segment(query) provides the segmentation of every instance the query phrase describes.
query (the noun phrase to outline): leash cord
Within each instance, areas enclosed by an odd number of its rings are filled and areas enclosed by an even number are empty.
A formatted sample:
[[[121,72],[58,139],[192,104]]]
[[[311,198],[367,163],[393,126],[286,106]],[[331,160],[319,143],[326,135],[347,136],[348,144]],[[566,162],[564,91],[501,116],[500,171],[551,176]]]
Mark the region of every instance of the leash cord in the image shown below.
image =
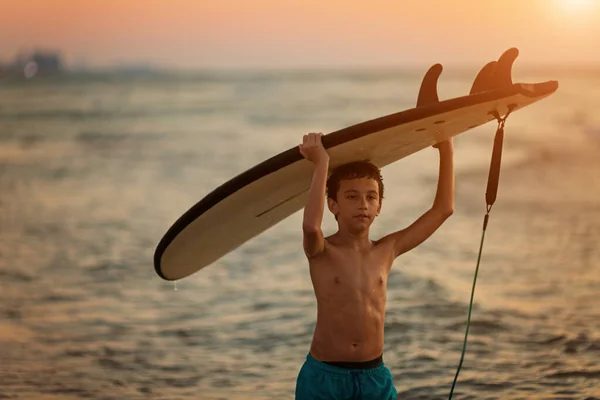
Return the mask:
[[[452,397],[459,373],[462,366],[467,345],[467,339],[469,330],[472,308],[477,277],[479,269],[480,262],[485,235],[485,227],[482,232],[478,258],[472,286],[469,308],[468,309],[468,314],[466,328],[462,350],[460,361],[454,379],[450,393],[449,398],[450,400]],[[486,213],[485,220],[487,221],[490,213]]]

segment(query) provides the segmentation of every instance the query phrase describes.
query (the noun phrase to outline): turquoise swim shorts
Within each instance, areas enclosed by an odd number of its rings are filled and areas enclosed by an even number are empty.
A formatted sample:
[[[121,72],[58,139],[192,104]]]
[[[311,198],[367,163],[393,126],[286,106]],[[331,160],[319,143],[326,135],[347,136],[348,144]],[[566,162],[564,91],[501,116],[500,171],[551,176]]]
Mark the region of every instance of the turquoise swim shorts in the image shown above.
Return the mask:
[[[396,400],[397,392],[393,385],[393,379],[391,373],[380,358],[374,367],[372,363],[366,368],[357,368],[356,364],[348,368],[322,362],[312,357],[309,353],[298,374],[295,393],[295,400]]]

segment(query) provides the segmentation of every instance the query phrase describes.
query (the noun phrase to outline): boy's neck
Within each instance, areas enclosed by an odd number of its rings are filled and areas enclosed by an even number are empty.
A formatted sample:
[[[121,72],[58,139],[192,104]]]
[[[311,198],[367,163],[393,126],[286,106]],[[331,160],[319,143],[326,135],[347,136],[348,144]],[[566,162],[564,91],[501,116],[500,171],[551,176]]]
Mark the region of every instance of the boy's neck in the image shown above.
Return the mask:
[[[339,244],[351,247],[355,249],[362,249],[366,247],[371,247],[372,243],[369,238],[369,231],[367,230],[355,233],[345,230],[339,229],[335,235]]]

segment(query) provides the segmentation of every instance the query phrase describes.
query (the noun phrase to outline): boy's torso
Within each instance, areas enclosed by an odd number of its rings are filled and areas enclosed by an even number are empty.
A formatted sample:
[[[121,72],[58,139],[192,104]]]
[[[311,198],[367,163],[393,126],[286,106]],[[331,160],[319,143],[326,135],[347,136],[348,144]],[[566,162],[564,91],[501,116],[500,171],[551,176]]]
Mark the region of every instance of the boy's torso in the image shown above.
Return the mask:
[[[321,361],[366,361],[378,357],[383,350],[387,278],[394,259],[393,250],[389,243],[373,242],[371,246],[361,251],[332,245],[326,241],[325,250],[318,256],[309,260],[311,277],[317,300],[318,313],[316,326],[311,347],[311,355]]]

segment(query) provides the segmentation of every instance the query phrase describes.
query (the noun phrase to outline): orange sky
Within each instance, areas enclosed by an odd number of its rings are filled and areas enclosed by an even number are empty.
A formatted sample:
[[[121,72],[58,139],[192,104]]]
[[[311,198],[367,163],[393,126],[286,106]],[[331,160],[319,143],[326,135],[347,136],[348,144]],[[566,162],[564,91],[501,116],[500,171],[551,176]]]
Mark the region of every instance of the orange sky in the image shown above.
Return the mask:
[[[84,61],[89,65],[147,62],[179,68],[226,67],[296,67],[419,65],[442,61],[446,64],[480,64],[489,59],[496,59],[506,48],[515,46],[521,50],[520,62],[552,64],[600,64],[600,0],[446,0],[99,0],[0,0],[0,60],[8,61],[19,51],[38,47],[61,50],[70,64]]]

